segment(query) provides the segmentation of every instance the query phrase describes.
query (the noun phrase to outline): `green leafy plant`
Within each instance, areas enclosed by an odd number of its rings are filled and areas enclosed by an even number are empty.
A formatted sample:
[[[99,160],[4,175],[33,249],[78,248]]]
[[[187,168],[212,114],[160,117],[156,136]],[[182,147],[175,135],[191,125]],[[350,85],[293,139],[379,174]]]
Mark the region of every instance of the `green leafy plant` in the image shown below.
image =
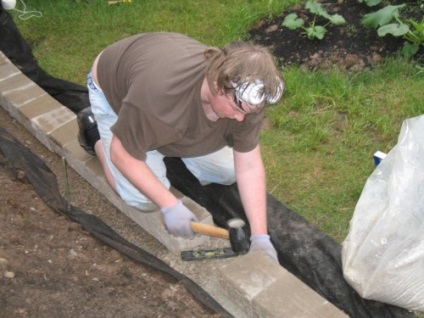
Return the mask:
[[[310,13],[314,15],[313,19],[308,26],[304,26],[306,22],[295,13],[292,13],[286,16],[282,24],[284,26],[291,30],[295,30],[299,28],[304,29],[308,39],[315,39],[315,38],[320,40],[324,38],[326,31],[326,26],[330,24],[337,25],[341,25],[345,23],[345,19],[341,15],[337,14],[331,15],[322,7],[322,4],[311,0],[308,0],[305,5],[305,9],[307,9]],[[317,17],[322,17],[329,21],[324,25],[317,25],[316,22]]]
[[[374,6],[380,4],[382,0],[358,0],[359,3],[363,3],[365,2],[368,6],[372,7],[370,6]]]
[[[409,58],[416,54],[419,49],[420,45],[424,45],[424,17],[419,23],[410,18],[405,20],[402,19],[400,15],[400,10],[406,6],[404,3],[400,5],[389,5],[375,12],[364,15],[361,22],[364,26],[377,29],[377,33],[381,37],[385,36],[389,34],[396,37],[403,37],[406,41],[402,48],[401,52],[405,57]]]

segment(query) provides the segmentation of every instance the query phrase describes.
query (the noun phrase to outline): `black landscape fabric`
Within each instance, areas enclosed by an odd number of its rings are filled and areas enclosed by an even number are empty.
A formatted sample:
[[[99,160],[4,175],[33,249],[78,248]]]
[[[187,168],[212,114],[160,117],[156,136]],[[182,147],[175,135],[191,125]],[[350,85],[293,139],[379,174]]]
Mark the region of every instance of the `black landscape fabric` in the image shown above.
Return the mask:
[[[344,280],[341,261],[341,246],[333,239],[320,231],[298,214],[291,210],[271,195],[269,193],[267,197],[269,233],[278,254],[279,263],[316,292],[353,318],[397,317],[412,318],[413,314],[404,309],[379,302],[364,299]],[[173,186],[204,207],[213,215],[214,221],[218,226],[225,227],[228,220],[235,217],[242,218],[248,224],[236,185],[227,186],[215,184],[201,186],[197,179],[191,174],[179,158],[166,158],[167,175]]]
[[[382,303],[363,299],[344,280],[341,263],[341,246],[334,240],[317,229],[296,213],[268,194],[268,213],[269,233],[277,250],[280,264],[318,293],[353,318],[373,318],[377,317],[412,318],[416,315],[403,309]],[[196,285],[153,256],[139,248],[128,243],[100,220],[74,207],[68,211],[64,201],[55,188],[55,177],[41,161],[31,154],[20,154],[20,147],[13,144],[17,142],[2,128],[0,142],[3,152],[10,155],[9,161],[25,171],[37,192],[53,208],[59,212],[67,214],[73,220],[79,222],[95,236],[129,256],[137,259],[146,264],[159,269],[177,279],[183,281],[200,296],[202,302],[217,312],[225,313],[225,310]],[[42,70],[37,64],[30,47],[21,35],[9,14],[0,8],[0,50],[26,75],[60,102],[75,113],[89,105],[87,93],[85,87],[52,77]],[[173,186],[209,210],[218,226],[225,226],[228,219],[235,217],[246,219],[240,200],[236,185],[228,186],[213,184],[202,187],[197,180],[186,168],[179,158],[165,158],[168,169],[168,176]]]
[[[61,196],[55,175],[43,161],[24,146],[6,130],[0,127],[0,161],[6,160],[13,167],[24,172],[26,178],[32,185],[35,191],[46,204],[55,211],[66,216],[71,220],[80,224],[85,230],[104,243],[119,251],[123,254],[140,263],[159,271],[170,278],[176,283],[182,283],[195,299],[207,309],[214,313],[218,313],[223,317],[232,317],[229,313],[196,283],[189,278],[175,270],[157,257],[124,239],[105,223],[100,219],[93,215],[87,213],[81,209],[70,204]]]
[[[0,6],[0,49],[9,59],[14,64],[19,68],[21,72],[42,88],[60,103],[76,113],[84,108],[89,106],[88,93],[86,87],[67,81],[53,77],[44,71],[38,64],[32,53],[31,47],[23,38],[9,13],[5,11]]]

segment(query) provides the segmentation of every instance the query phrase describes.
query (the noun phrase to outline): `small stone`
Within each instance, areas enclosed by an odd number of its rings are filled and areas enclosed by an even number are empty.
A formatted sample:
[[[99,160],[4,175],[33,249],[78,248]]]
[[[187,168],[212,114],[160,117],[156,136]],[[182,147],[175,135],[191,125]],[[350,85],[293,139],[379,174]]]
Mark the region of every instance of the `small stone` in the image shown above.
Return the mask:
[[[4,258],[0,258],[0,271],[6,270],[8,267],[9,262],[8,260]]]
[[[372,62],[376,63],[380,63],[382,60],[382,58],[380,54],[374,52],[372,55],[372,59],[371,57]]]
[[[77,252],[74,251],[76,250],[72,249],[69,251],[68,258],[72,259],[77,257],[78,256]]]
[[[68,226],[67,230],[71,232],[74,231],[81,231],[81,225],[77,223],[70,223]]]
[[[278,25],[276,24],[274,24],[270,26],[264,31],[267,33],[269,33],[274,32],[278,30]]]
[[[24,171],[20,170],[18,170],[16,174],[16,178],[21,181],[23,181],[26,177],[26,175]]]
[[[4,271],[4,277],[7,278],[13,278],[15,277],[15,273],[10,271],[6,271],[5,273]]]
[[[355,65],[360,63],[361,61],[361,60],[357,55],[351,54],[347,54],[345,58],[345,65],[347,69],[349,69],[353,67]]]

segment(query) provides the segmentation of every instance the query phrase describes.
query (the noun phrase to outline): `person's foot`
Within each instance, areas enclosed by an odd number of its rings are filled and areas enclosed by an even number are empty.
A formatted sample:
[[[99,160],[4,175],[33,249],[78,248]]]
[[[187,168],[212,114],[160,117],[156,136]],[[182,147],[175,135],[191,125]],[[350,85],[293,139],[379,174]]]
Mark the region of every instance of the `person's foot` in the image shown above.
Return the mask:
[[[90,106],[82,110],[77,114],[77,118],[79,129],[78,140],[81,147],[88,153],[94,156],[96,155],[94,148],[95,143],[100,139],[100,136],[97,127],[97,123],[92,112]]]

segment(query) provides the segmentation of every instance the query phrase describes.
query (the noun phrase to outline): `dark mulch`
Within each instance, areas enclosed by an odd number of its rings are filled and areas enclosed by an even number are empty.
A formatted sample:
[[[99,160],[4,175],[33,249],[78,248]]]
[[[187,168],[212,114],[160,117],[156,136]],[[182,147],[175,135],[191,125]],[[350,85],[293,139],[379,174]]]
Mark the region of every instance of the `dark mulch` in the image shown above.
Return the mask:
[[[328,13],[342,15],[345,19],[347,24],[340,26],[326,26],[327,32],[323,40],[309,40],[301,29],[291,30],[281,25],[285,17],[290,13],[295,13],[307,22],[314,18],[301,4],[271,20],[262,20],[253,27],[250,32],[250,39],[256,43],[269,47],[282,65],[298,64],[310,69],[326,69],[335,65],[351,70],[360,70],[374,63],[379,63],[387,56],[395,56],[405,40],[391,36],[380,38],[375,30],[363,27],[360,22],[360,18],[367,13],[376,11],[375,7],[371,8],[355,0],[341,0],[337,1],[321,1]],[[408,10],[404,10],[404,14],[413,17],[416,21],[420,21],[424,15],[424,8],[423,1],[417,0],[408,2]],[[420,61],[424,60],[424,46],[420,50],[413,58]],[[317,18],[317,24],[321,24],[321,20]]]

